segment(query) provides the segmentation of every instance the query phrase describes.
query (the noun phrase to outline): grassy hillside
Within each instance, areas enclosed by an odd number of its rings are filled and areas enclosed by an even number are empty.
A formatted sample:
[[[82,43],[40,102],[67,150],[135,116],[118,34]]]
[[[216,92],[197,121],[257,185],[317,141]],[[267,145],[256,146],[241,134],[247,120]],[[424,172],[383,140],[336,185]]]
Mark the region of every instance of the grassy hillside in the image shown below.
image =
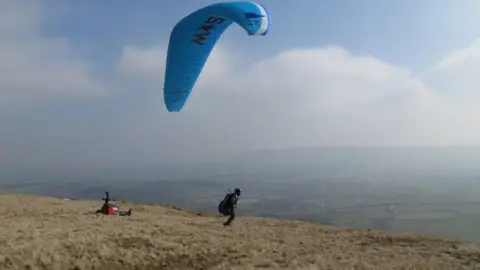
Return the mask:
[[[118,205],[125,210],[132,207],[134,214],[130,217],[110,217],[88,213],[94,211],[101,206],[102,201],[66,201],[59,199],[28,195],[1,195],[0,200],[0,269],[185,269],[471,269],[480,268],[480,245],[441,239],[407,235],[395,235],[366,230],[349,230],[304,222],[294,222],[248,217],[238,217],[233,226],[228,228],[222,226],[223,217],[185,211],[171,207],[125,203]]]

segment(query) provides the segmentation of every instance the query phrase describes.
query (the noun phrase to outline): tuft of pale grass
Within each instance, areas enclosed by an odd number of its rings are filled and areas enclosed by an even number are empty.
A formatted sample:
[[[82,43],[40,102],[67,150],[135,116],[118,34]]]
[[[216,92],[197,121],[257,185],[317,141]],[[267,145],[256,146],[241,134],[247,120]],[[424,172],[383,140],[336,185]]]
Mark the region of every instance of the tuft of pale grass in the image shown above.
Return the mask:
[[[74,269],[78,270],[89,269],[136,269],[140,270],[159,269],[289,269],[319,270],[326,269],[480,269],[480,245],[436,238],[409,235],[389,234],[367,230],[342,229],[313,223],[248,217],[238,217],[232,227],[223,228],[222,223],[225,218],[203,213],[189,212],[173,206],[142,205],[125,202],[118,205],[125,210],[132,207],[134,214],[130,217],[106,216],[91,214],[102,205],[102,201],[66,201],[37,195],[0,195],[0,269]]]

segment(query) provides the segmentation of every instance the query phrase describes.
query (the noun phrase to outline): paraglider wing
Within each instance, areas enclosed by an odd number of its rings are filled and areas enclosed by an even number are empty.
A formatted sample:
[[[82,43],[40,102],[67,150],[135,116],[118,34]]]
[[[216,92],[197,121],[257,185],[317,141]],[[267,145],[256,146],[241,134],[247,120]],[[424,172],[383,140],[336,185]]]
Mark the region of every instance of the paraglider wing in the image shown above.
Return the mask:
[[[200,9],[185,17],[176,24],[170,35],[166,64],[164,87],[164,100],[166,107],[169,112],[177,112],[182,110],[212,50],[222,33],[234,22],[240,26],[250,35],[266,35],[270,24],[269,16],[265,8],[258,4],[253,2],[243,1],[237,2],[225,2],[213,4]]]

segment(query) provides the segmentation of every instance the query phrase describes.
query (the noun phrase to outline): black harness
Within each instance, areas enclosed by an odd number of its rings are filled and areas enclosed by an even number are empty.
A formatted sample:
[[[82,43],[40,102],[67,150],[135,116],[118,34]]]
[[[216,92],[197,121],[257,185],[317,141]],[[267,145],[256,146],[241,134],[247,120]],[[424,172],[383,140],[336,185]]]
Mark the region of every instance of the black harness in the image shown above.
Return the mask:
[[[230,214],[230,209],[232,205],[230,204],[234,203],[232,201],[234,194],[227,194],[223,200],[219,203],[218,208],[219,213],[225,216],[231,215]]]

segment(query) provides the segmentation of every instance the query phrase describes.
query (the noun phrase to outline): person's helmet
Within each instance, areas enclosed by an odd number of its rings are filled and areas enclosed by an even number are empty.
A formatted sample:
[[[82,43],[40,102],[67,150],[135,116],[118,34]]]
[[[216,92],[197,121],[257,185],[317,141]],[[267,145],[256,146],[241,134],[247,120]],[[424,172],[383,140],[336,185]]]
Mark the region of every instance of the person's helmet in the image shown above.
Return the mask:
[[[237,194],[235,195],[240,196],[241,192],[242,191],[238,188],[235,188],[234,190],[234,194]]]

